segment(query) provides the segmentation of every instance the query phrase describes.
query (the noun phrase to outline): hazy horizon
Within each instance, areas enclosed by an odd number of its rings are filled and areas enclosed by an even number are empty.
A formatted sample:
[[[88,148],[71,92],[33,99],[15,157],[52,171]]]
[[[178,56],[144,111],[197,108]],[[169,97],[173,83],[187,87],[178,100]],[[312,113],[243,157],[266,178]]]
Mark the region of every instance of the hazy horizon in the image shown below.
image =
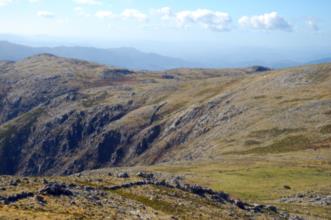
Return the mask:
[[[132,47],[147,53],[155,53],[171,57],[178,58],[212,67],[231,66],[240,66],[252,63],[264,65],[276,66],[280,63],[295,65],[330,57],[331,43],[331,16],[328,11],[330,4],[326,0],[310,1],[303,1],[295,0],[290,2],[273,0],[264,3],[254,0],[249,2],[242,0],[231,2],[223,0],[193,1],[136,1],[132,0],[118,2],[102,0],[73,0],[67,1],[31,0],[0,0],[0,40],[6,40],[10,42],[30,46],[70,46],[93,47],[106,49],[111,48]]]

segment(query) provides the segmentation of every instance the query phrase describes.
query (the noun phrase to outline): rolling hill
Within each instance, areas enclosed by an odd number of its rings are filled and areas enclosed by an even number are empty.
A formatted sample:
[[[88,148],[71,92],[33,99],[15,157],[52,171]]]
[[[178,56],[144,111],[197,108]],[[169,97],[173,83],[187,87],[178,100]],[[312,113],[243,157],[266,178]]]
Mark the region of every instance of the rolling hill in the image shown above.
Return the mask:
[[[131,71],[79,60],[63,58],[49,54],[40,54],[15,62],[0,61],[0,175],[49,176],[52,181],[65,182],[74,191],[78,191],[76,203],[84,204],[85,199],[94,195],[84,192],[91,186],[90,193],[102,193],[98,197],[116,201],[117,212],[124,218],[118,205],[123,204],[130,210],[138,209],[145,214],[155,209],[169,218],[173,216],[197,216],[188,211],[198,207],[204,207],[202,215],[207,219],[220,215],[231,220],[231,216],[246,219],[253,219],[257,217],[237,210],[239,202],[225,203],[234,209],[228,207],[220,214],[210,201],[197,199],[186,194],[158,187],[159,182],[144,191],[139,185],[131,190],[131,186],[116,192],[116,196],[105,188],[122,180],[113,175],[128,172],[132,181],[136,181],[135,173],[141,171],[184,178],[187,183],[196,184],[229,193],[234,197],[243,199],[249,203],[275,204],[280,210],[306,217],[328,218],[330,214],[328,198],[331,187],[331,64],[308,65],[278,70],[260,67],[229,69],[190,69],[184,68],[158,72],[148,71]],[[30,178],[19,184],[21,191],[31,187],[40,188],[42,179]],[[53,210],[63,210],[66,206],[56,207],[60,200],[45,196]],[[15,192],[15,186],[9,186],[14,177],[3,176],[3,187]],[[24,214],[28,204],[20,203],[23,209],[11,206],[6,210],[14,213],[18,209]],[[173,209],[173,195],[177,195],[178,203],[182,204],[183,210]],[[98,202],[94,200],[91,206],[86,205],[86,210],[98,212]],[[277,217],[267,214],[266,219],[286,219],[286,215]],[[319,203],[310,198],[316,198],[327,202]],[[190,192],[200,192],[200,188],[193,188]],[[46,207],[42,213],[53,212]],[[100,202],[107,208],[110,203]],[[156,191],[163,199],[157,199]],[[79,211],[71,210],[70,215]],[[64,200],[66,205],[71,200]],[[57,211],[58,216],[64,212]],[[144,204],[144,209],[138,204]]]
[[[319,59],[312,61],[311,61],[307,64],[317,64],[330,63],[331,62],[331,58],[330,57],[326,57],[328,58]]]

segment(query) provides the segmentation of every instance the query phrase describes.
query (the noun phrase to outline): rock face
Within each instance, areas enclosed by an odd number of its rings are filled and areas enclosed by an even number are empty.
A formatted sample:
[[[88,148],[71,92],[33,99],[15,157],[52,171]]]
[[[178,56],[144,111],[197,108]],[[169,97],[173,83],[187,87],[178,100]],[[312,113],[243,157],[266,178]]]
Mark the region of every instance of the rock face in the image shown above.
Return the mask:
[[[331,66],[315,67],[307,67],[304,74],[300,75],[302,69],[292,71],[287,74],[270,71],[263,74],[251,74],[265,69],[190,70],[186,69],[169,71],[162,73],[145,72],[141,73],[118,69],[114,69],[87,62],[62,58],[47,54],[43,54],[17,62],[0,62],[0,174],[45,175],[71,174],[85,170],[114,166],[144,165],[182,160],[194,160],[220,157],[212,149],[219,148],[218,152],[222,152],[222,148],[234,146],[230,140],[245,140],[250,138],[248,143],[256,143],[267,147],[267,141],[258,135],[259,140],[251,140],[254,131],[261,129],[257,123],[267,118],[285,127],[276,131],[303,131],[308,132],[313,128],[330,124],[328,115],[320,113],[331,111],[331,101],[326,99],[321,100],[314,98],[308,102],[298,102],[294,108],[291,104],[296,97],[287,97],[291,100],[282,100],[284,95],[279,93],[293,94],[294,89],[302,96],[306,93],[314,97],[326,97],[314,93],[319,87],[329,92]],[[272,113],[266,97],[276,100],[277,104]],[[311,118],[320,115],[314,122],[306,122],[301,118]],[[293,115],[294,124],[283,115]],[[245,141],[236,143],[236,146],[244,146]],[[280,136],[269,137],[268,142]],[[261,95],[261,90],[269,93]],[[163,75],[172,76],[173,80]],[[324,146],[330,143],[319,143]],[[275,128],[265,128],[271,131]],[[290,125],[295,128],[287,129]]]

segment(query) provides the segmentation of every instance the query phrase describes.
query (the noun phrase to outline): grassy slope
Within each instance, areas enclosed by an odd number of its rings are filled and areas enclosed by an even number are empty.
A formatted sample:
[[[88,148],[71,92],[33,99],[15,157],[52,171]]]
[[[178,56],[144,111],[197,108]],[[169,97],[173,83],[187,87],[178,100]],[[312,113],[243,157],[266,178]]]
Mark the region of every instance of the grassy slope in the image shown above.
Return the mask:
[[[168,164],[143,168],[158,171],[168,172],[186,176],[188,180],[218,190],[222,190],[242,199],[254,202],[272,203],[296,213],[323,218],[330,218],[331,213],[329,208],[318,207],[301,204],[281,204],[277,201],[283,196],[291,195],[301,192],[313,191],[320,194],[331,193],[331,146],[330,142],[331,110],[330,102],[331,98],[331,64],[313,66],[308,66],[271,72],[267,74],[255,75],[247,77],[225,78],[212,72],[207,74],[213,77],[205,79],[203,74],[194,70],[179,70],[174,72],[182,79],[178,82],[164,80],[154,74],[148,74],[136,77],[141,81],[153,78],[156,83],[134,85],[132,89],[139,94],[138,99],[145,103],[143,107],[132,112],[117,123],[122,124],[135,123],[142,119],[149,106],[166,102],[166,106],[160,110],[160,119],[154,123],[160,123],[179,116],[182,112],[192,107],[206,104],[226,94],[232,94],[231,105],[248,108],[243,114],[226,123],[211,128],[210,132],[191,140],[164,153],[163,159],[181,159],[188,154],[197,155],[199,160],[182,162],[177,164]],[[122,95],[118,92],[102,98],[84,104],[88,106],[99,104],[115,103],[121,101]],[[138,200],[144,200],[145,198],[124,194]],[[219,106],[214,113],[222,112],[224,106]],[[291,189],[285,190],[283,185],[289,185]]]
[[[304,204],[283,204],[278,201],[281,197],[294,195],[300,193],[313,192],[319,194],[324,194],[329,195],[331,191],[331,151],[323,149],[318,151],[313,151],[278,154],[269,154],[261,156],[257,155],[234,155],[225,158],[220,162],[210,163],[206,162],[176,165],[169,166],[167,165],[150,168],[156,171],[168,172],[180,175],[185,175],[191,182],[201,184],[217,190],[222,190],[229,193],[234,196],[249,201],[269,204],[272,203],[285,210],[299,214],[318,217],[325,219],[329,219],[331,215],[329,207],[321,207]],[[290,186],[292,189],[284,189],[285,185]]]

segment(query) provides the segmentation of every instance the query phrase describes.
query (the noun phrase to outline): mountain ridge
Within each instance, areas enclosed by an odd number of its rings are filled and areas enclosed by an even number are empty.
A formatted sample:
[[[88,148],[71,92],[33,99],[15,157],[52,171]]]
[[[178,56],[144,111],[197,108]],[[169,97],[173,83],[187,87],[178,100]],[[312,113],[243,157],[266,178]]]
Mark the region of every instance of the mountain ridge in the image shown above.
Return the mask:
[[[123,68],[143,70],[143,69],[152,70],[162,70],[183,67],[194,67],[196,64],[181,59],[164,56],[154,53],[144,53],[134,48],[126,47],[107,49],[102,49],[91,47],[82,47],[78,46],[72,47],[65,46],[49,47],[32,47],[11,43],[8,41],[0,41],[0,60],[6,60],[17,61],[25,58],[31,56],[43,53],[48,53],[64,57],[80,59],[98,63],[106,65],[115,66]]]
[[[330,109],[330,92],[328,88],[330,77],[331,65],[327,64],[306,66],[280,70],[253,68],[231,69],[178,69],[161,72],[130,72],[93,63],[43,54],[27,58],[21,61],[2,64],[0,72],[0,82],[2,90],[0,92],[1,112],[0,125],[0,170],[2,174],[38,175],[69,174],[85,170],[113,166],[145,165],[183,161],[217,160],[225,155],[245,154],[245,152],[259,153],[261,149],[272,154],[279,152],[293,152],[311,148],[311,146],[329,146],[328,133],[321,133],[310,125],[322,128],[328,125],[327,114],[318,114],[318,119],[314,114],[322,109],[326,112]],[[289,149],[277,143],[298,141],[298,148]],[[313,122],[307,123],[302,117],[315,118]],[[290,114],[292,119],[290,125],[284,114]],[[267,135],[271,139],[267,139],[259,133]],[[320,109],[313,109],[316,104]],[[241,131],[240,127],[248,127]],[[301,92],[300,99],[296,96]],[[272,120],[278,123],[272,125]]]

